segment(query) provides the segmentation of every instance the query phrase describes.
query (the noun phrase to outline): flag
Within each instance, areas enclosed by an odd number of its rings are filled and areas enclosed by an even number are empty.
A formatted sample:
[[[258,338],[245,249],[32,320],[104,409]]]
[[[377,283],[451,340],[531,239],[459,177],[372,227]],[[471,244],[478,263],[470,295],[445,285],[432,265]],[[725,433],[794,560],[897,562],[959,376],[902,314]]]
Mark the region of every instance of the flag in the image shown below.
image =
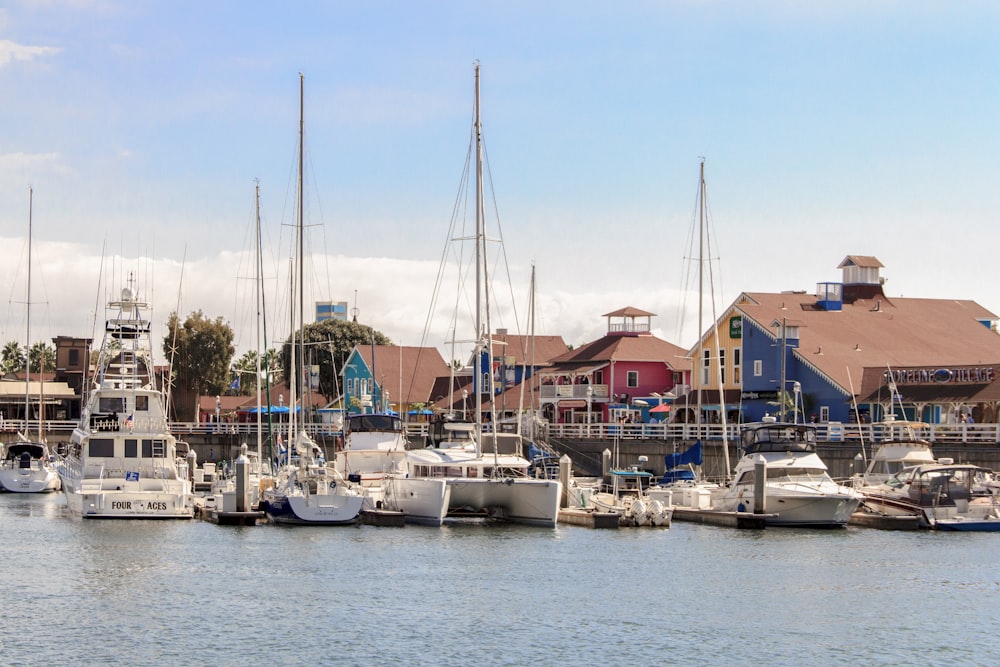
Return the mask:
[[[138,471],[127,471],[125,479],[127,481],[139,481],[140,475]]]
[[[133,429],[134,424],[133,415],[129,414],[126,419],[126,426],[131,432]]]
[[[238,374],[233,381],[229,386],[230,391],[231,390],[237,390],[237,392],[240,388],[240,377]]]

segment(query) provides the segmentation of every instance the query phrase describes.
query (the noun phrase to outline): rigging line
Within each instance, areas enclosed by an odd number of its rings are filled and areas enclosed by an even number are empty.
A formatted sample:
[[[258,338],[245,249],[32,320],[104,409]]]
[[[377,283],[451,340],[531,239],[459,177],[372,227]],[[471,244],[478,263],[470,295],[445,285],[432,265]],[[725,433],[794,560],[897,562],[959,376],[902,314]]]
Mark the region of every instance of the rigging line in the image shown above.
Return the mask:
[[[510,293],[510,300],[514,322],[515,331],[521,332],[521,329],[516,301],[514,297],[513,285],[507,253],[503,235],[503,231],[499,212],[491,169],[489,161],[485,138],[483,136],[482,141],[483,160],[496,221],[499,246],[497,255],[499,264],[499,258],[502,257],[502,262],[506,273],[508,289]],[[493,285],[493,281],[489,281],[488,284]],[[494,297],[496,293],[494,289]]]

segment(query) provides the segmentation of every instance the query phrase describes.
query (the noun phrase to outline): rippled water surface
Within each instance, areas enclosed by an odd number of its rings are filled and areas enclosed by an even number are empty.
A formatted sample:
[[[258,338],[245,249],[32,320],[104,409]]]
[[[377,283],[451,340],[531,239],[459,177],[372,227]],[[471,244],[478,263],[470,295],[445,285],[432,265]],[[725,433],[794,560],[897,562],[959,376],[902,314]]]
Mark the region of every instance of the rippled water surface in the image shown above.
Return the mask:
[[[1000,649],[1000,534],[897,533],[853,528],[836,531],[776,529],[752,533],[676,522],[672,528],[602,531],[565,526],[553,530],[498,526],[285,528],[272,526],[224,527],[202,522],[82,521],[67,514],[62,496],[0,495],[0,665],[264,665],[655,665],[892,665],[907,664],[996,665]]]

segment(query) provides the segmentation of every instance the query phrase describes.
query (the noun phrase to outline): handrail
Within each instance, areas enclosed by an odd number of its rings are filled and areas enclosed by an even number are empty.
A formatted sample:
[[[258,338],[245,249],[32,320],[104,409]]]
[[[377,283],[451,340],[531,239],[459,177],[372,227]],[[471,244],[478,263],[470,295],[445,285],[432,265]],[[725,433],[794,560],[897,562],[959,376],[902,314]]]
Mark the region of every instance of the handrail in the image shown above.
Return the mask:
[[[610,440],[619,437],[630,439],[686,440],[723,441],[722,424],[634,423],[613,423],[569,424],[555,423],[547,425],[550,437],[558,438]],[[955,424],[931,424],[917,430],[917,436],[933,443],[1000,444],[1000,423],[959,423]],[[817,424],[817,439],[823,442],[860,441],[880,443],[890,438],[894,432],[900,437],[899,427],[886,424],[865,424],[829,422]],[[172,422],[167,425],[172,433],[180,439],[189,434],[249,436],[256,435],[257,423],[195,422]],[[314,423],[302,425],[310,436],[340,436],[344,433],[333,424]],[[78,421],[51,420],[44,423],[47,434],[69,434],[78,426]],[[428,424],[424,422],[404,424],[409,438],[418,438],[427,435]],[[24,420],[4,419],[3,430],[7,432],[25,431]],[[727,424],[727,441],[737,442],[740,430],[740,424]]]

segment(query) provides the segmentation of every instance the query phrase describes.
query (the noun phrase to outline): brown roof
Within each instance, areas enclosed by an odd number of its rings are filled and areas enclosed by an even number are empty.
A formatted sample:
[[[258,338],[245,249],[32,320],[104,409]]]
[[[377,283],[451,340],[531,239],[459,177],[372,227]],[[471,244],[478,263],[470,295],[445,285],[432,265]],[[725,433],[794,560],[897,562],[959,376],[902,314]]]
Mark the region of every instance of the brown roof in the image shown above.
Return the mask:
[[[553,359],[552,364],[562,367],[599,362],[622,361],[661,361],[674,370],[690,370],[691,362],[687,355],[687,351],[678,346],[651,335],[606,335],[598,339]]]
[[[996,320],[997,316],[971,300],[905,298],[881,299],[860,299],[850,304],[844,303],[842,311],[826,311],[817,307],[815,295],[799,293],[742,293],[733,306],[759,329],[778,339],[780,334],[772,324],[783,319],[796,322],[799,327],[799,346],[794,352],[798,359],[846,390],[852,386],[858,392],[864,368],[911,367],[935,364],[950,366],[989,365],[1000,361],[1000,337],[982,322]]]
[[[655,316],[655,313],[651,313],[631,306],[628,306],[621,309],[602,315],[602,317],[642,317],[647,316],[651,317]]]
[[[448,367],[437,348],[429,347],[399,346],[364,346],[358,345],[357,349],[378,383],[389,394],[391,402],[408,404],[429,402],[433,398],[432,389],[437,378],[448,373]],[[374,349],[374,365],[372,358]]]
[[[866,268],[884,268],[884,266],[875,256],[852,255],[848,255],[838,266],[837,268],[843,268],[850,265]]]
[[[494,358],[513,357],[515,365],[523,365],[532,361],[532,356],[536,366],[546,364],[552,359],[567,352],[568,347],[561,336],[534,336],[534,354],[532,355],[532,336],[507,334],[494,334],[492,337],[494,349]]]

